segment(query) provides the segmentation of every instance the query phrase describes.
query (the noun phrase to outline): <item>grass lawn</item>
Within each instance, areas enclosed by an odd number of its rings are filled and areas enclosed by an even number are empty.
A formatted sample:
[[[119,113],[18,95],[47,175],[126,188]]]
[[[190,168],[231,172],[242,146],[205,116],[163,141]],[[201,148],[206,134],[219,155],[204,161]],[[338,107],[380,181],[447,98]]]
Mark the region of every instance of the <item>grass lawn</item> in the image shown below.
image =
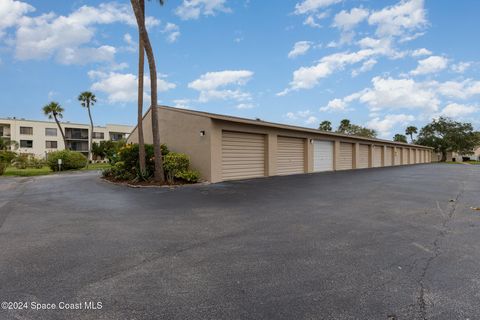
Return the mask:
[[[480,161],[476,161],[472,160],[473,161],[467,161],[467,163],[475,165],[480,165]]]
[[[14,167],[8,167],[3,175],[4,176],[19,176],[24,177],[35,176],[52,174],[54,172],[48,167],[46,166],[39,169],[33,168],[22,169],[18,169]]]
[[[470,161],[460,162],[452,161],[448,161],[444,163],[451,164],[465,164],[480,165],[480,161]]]
[[[22,169],[18,169],[14,167],[8,167],[3,175],[4,176],[16,176],[25,177],[45,175],[53,174],[54,172],[48,167],[46,166],[39,169],[33,168]],[[102,170],[110,167],[110,164],[106,163],[96,163],[88,165],[88,168],[84,168],[79,170]],[[70,170],[66,172],[72,172],[76,170]]]

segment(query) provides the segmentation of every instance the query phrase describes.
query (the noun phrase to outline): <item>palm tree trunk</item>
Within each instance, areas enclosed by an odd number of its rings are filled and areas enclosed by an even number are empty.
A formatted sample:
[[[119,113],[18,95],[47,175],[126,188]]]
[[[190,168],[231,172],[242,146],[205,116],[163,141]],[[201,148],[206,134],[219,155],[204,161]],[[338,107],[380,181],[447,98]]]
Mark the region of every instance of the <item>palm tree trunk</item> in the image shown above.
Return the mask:
[[[442,151],[441,163],[442,162],[446,162],[447,160],[447,153],[446,151]]]
[[[151,98],[151,109],[152,129],[154,152],[155,171],[154,172],[154,180],[161,183],[165,182],[165,177],[163,167],[163,161],[161,152],[160,135],[158,124],[157,95],[157,73],[153,51],[145,25],[145,22],[142,16],[142,12],[138,0],[131,0],[132,7],[136,17],[137,23],[146,54],[149,66],[150,76]]]
[[[94,127],[92,118],[91,113],[90,107],[90,103],[91,102],[87,101],[87,108],[90,121],[90,128],[89,143],[88,152],[87,167],[88,169],[89,161],[92,160],[92,154],[91,150],[92,150],[93,137],[93,133]]]
[[[69,148],[67,146],[66,138],[63,130],[55,114],[54,115],[53,114],[54,118],[54,119],[57,125],[62,136],[63,142],[64,142],[64,146],[65,150],[68,150]]]
[[[138,73],[138,111],[137,130],[138,134],[139,154],[139,161],[140,173],[142,178],[146,176],[146,160],[144,139],[143,128],[143,104],[144,82],[144,62],[145,50],[141,38],[141,34],[139,31],[139,50]],[[139,3],[142,10],[142,18],[145,18],[145,0],[139,0]]]

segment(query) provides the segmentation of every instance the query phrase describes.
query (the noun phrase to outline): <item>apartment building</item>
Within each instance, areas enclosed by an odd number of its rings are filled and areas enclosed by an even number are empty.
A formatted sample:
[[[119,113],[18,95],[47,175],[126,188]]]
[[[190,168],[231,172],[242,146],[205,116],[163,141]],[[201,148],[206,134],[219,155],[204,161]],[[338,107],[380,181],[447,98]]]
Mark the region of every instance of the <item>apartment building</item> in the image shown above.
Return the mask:
[[[15,141],[19,144],[18,153],[34,155],[39,158],[45,157],[48,152],[65,149],[64,141],[56,123],[52,121],[42,121],[19,119],[14,117],[4,119],[0,118],[0,138]],[[89,147],[90,126],[86,124],[79,124],[67,122],[62,122],[61,126],[65,134],[67,146],[70,150],[81,152],[87,155]],[[133,127],[125,125],[108,124],[105,126],[95,126],[92,137],[94,142],[99,142],[105,140],[117,141],[128,137]]]

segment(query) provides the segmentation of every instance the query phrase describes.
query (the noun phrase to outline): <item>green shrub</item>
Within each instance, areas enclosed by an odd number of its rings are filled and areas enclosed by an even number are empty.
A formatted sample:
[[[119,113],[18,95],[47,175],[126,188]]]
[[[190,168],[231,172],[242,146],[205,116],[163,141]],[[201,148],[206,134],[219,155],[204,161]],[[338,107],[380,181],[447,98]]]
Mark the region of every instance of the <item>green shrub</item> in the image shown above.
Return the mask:
[[[66,170],[79,169],[85,167],[87,161],[86,157],[82,154],[78,152],[67,150],[60,150],[62,151],[57,151],[49,153],[47,159],[47,163],[50,168],[54,171],[58,171],[58,159],[62,159],[62,170]]]
[[[4,174],[7,167],[7,163],[3,162],[0,162],[0,175],[3,175]]]
[[[27,167],[32,168],[40,169],[44,167],[46,165],[46,161],[34,157],[30,157],[28,160]]]
[[[168,181],[172,184],[177,174],[182,173],[187,171],[189,167],[189,157],[185,154],[181,153],[169,152],[164,158],[164,163],[163,161],[164,169]]]
[[[20,169],[25,169],[28,167],[29,157],[28,155],[24,154],[20,154],[15,157],[15,158],[11,163],[15,168]]]
[[[0,151],[0,163],[4,163],[8,166],[16,157],[17,155],[16,153],[11,151],[3,150],[4,151]]]
[[[175,178],[183,181],[189,183],[194,183],[198,182],[200,178],[200,174],[198,171],[194,170],[185,170],[187,171],[179,172],[175,175]]]

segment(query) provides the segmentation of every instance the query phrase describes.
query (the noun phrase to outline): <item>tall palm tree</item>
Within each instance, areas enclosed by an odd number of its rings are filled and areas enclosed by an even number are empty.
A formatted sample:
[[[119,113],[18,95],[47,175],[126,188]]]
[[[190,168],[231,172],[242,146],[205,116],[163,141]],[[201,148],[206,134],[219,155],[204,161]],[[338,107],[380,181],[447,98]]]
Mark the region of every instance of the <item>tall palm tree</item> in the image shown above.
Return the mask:
[[[342,119],[344,120],[341,120],[340,124],[337,130],[337,132],[341,133],[345,133],[347,130],[351,125],[351,124],[350,120],[346,119]]]
[[[137,126],[138,137],[139,153],[139,164],[140,174],[142,178],[146,176],[146,161],[145,156],[146,156],[144,139],[143,126],[143,104],[144,82],[144,61],[145,51],[140,31],[139,32],[139,49],[138,72],[138,103]],[[142,18],[145,19],[145,0],[139,0],[139,4],[142,10]]]
[[[14,149],[18,149],[19,143],[13,140],[5,139],[4,139],[0,137],[0,151],[5,151]]]
[[[57,125],[62,136],[63,142],[64,142],[65,150],[68,150],[67,144],[64,132],[62,128],[58,119],[59,119],[63,118],[63,114],[64,110],[59,103],[55,102],[50,102],[50,103],[44,106],[43,109],[44,114],[50,119],[54,119]]]
[[[319,130],[324,131],[332,131],[332,123],[330,121],[326,120],[324,121],[322,121],[319,126]]]
[[[417,127],[413,126],[408,126],[405,131],[405,134],[410,136],[411,139],[411,143],[413,143],[414,139],[413,141],[413,134],[417,134],[418,130]]]
[[[80,101],[82,107],[86,108],[88,110],[88,114],[90,122],[89,142],[88,153],[87,163],[87,167],[90,160],[92,160],[92,152],[91,152],[93,140],[93,133],[94,127],[91,112],[91,108],[96,102],[96,97],[92,92],[86,91],[81,93],[78,97],[78,101]]]
[[[160,134],[158,126],[157,94],[157,72],[153,50],[145,24],[145,20],[143,17],[143,11],[141,6],[139,0],[130,0],[136,19],[139,30],[140,40],[143,44],[149,65],[150,77],[151,104],[150,108],[151,112],[152,127],[152,131],[154,151],[154,164],[155,162],[154,180],[163,183],[165,180],[165,176],[163,168],[163,163],[160,140]],[[158,0],[161,5],[165,4],[163,0]]]

